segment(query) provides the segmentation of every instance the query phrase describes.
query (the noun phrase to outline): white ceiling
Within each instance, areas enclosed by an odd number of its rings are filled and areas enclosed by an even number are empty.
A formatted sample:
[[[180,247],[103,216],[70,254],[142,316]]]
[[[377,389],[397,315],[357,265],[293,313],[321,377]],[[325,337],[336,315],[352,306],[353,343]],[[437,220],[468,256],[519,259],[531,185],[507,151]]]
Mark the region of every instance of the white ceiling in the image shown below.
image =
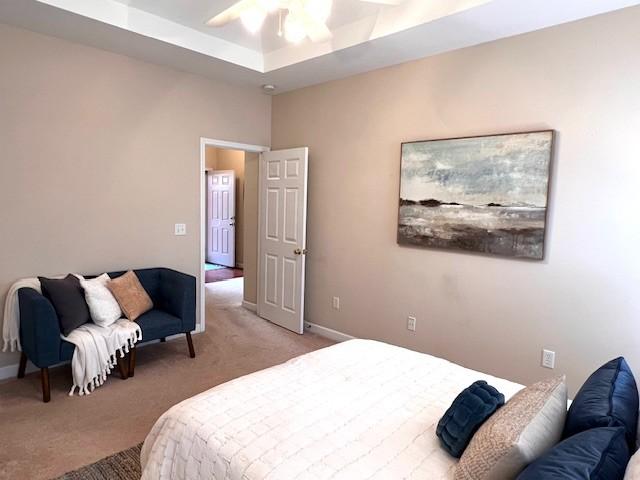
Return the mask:
[[[277,37],[277,18],[269,17],[261,33],[254,36],[245,31],[239,21],[221,28],[209,28],[204,25],[209,18],[232,4],[234,0],[0,0],[0,22],[6,23],[221,80],[255,86],[273,82],[277,87],[276,93],[335,79],[452,50],[532,31],[638,4],[639,0],[406,0],[398,7],[373,5],[357,0],[334,0],[334,8],[328,23],[334,36],[330,41],[319,43],[303,42],[297,45],[290,44]]]
[[[210,18],[234,4],[236,0],[115,0],[115,1],[175,22],[206,34],[218,37],[259,52],[265,53],[289,46],[285,40],[277,36],[278,24],[278,15],[270,15],[266,20],[261,32],[254,35],[247,31],[238,20],[220,28],[206,27],[205,22]],[[391,8],[360,0],[335,0],[333,4],[332,13],[327,23],[331,30],[368,17],[377,15],[382,8]]]

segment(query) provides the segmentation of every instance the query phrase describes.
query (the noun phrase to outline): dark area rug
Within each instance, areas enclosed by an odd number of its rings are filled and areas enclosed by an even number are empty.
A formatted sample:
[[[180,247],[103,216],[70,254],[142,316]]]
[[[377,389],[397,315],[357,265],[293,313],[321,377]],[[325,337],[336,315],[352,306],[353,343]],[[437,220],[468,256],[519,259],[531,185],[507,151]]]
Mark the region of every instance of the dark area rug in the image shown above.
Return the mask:
[[[140,455],[142,443],[131,448],[102,459],[97,462],[74,471],[66,473],[54,480],[139,480],[141,476]]]

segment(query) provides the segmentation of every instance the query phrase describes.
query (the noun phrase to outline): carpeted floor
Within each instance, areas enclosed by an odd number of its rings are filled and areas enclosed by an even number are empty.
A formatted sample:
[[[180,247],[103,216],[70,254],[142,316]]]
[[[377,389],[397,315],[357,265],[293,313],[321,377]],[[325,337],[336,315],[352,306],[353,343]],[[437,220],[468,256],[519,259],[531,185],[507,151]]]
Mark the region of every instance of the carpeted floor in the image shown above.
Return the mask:
[[[0,479],[51,479],[132,447],[142,441],[157,418],[172,405],[223,382],[280,363],[296,356],[331,344],[329,340],[307,333],[302,336],[292,333],[259,318],[240,306],[242,278],[206,285],[207,332],[193,336],[197,356],[194,360],[188,357],[186,340],[182,338],[138,348],[135,377],[124,381],[112,374],[106,384],[88,397],[69,397],[70,367],[64,366],[51,371],[52,397],[50,404],[42,404],[39,374],[33,373],[20,380],[7,380],[0,385]]]

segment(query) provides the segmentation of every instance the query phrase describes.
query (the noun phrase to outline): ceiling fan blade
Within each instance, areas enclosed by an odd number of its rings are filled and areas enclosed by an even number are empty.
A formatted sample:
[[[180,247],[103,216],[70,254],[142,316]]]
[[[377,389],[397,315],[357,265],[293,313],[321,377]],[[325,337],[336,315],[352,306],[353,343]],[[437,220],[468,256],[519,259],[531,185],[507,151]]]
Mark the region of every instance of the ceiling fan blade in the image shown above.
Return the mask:
[[[206,23],[209,26],[215,27],[219,27],[239,18],[245,10],[254,6],[254,0],[240,0],[240,1],[208,20]]]
[[[405,0],[361,0],[361,1],[369,3],[373,3],[378,4],[395,6],[400,4]]]
[[[326,24],[316,19],[312,16],[303,8],[295,9],[295,15],[304,26],[307,35],[312,42],[322,42],[331,39],[333,36]]]

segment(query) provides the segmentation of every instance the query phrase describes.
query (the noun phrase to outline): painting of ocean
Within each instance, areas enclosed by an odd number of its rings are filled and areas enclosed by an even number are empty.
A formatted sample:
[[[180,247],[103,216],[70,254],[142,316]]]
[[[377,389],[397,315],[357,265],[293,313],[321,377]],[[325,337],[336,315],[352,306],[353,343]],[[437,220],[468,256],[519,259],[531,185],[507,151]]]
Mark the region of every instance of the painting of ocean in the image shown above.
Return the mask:
[[[399,244],[463,250],[498,255],[541,260],[544,254],[548,186],[554,131],[535,132],[404,143],[402,147],[398,240]]]

